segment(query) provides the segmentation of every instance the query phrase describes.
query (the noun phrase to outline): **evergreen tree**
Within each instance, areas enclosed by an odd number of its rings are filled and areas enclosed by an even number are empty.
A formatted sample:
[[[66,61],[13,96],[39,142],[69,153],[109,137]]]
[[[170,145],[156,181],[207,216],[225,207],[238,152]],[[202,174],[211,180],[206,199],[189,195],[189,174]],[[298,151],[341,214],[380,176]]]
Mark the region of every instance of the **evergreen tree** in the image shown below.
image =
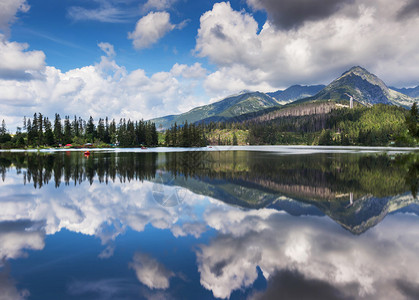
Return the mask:
[[[72,143],[73,136],[72,135],[72,131],[71,124],[69,116],[65,116],[64,127],[64,144],[68,144]]]
[[[3,118],[0,129],[0,143],[5,143],[11,141],[12,138],[11,137],[9,133],[8,135],[6,124]]]
[[[40,145],[44,145],[45,143],[44,139],[44,135],[43,131],[44,129],[43,116],[40,112],[38,115],[38,134],[38,144]]]
[[[236,132],[233,132],[233,145],[238,145],[238,142]]]
[[[38,118],[37,113],[34,113],[31,129],[31,137],[32,145],[36,145],[39,146],[39,142],[38,137],[39,136],[38,131]]]
[[[73,133],[71,134],[75,137],[80,137],[80,132],[79,121],[76,116],[75,114],[72,124]]]
[[[56,113],[55,116],[54,125],[54,129],[53,131],[55,139],[55,143],[58,144],[62,144],[63,142],[63,133],[61,121],[60,115]]]
[[[104,142],[108,144],[110,143],[110,137],[109,128],[109,124],[108,117],[106,117],[105,120],[105,132],[104,136],[103,141]]]
[[[168,147],[171,145],[170,136],[171,136],[170,131],[168,128],[165,133],[165,146]]]
[[[99,119],[97,127],[97,136],[99,140],[104,141],[105,135],[105,129],[104,120],[100,118]]]
[[[412,106],[408,115],[406,118],[406,124],[410,135],[416,138],[419,138],[419,116],[418,109],[416,101]]]
[[[5,120],[3,118],[2,123],[0,129],[0,135],[5,135],[7,132]]]
[[[96,134],[95,133],[95,128],[94,121],[91,115],[89,119],[89,120],[86,125],[86,137],[87,141],[93,143]]]
[[[48,118],[45,118],[44,121],[45,133],[44,138],[45,144],[49,146],[53,145],[55,141],[51,123]]]
[[[110,124],[109,127],[109,133],[110,139],[110,143],[115,144],[117,141],[117,135],[115,119],[113,119]]]
[[[155,123],[152,123],[151,128],[152,140],[152,144],[153,146],[157,146],[159,144],[158,141],[158,135]]]

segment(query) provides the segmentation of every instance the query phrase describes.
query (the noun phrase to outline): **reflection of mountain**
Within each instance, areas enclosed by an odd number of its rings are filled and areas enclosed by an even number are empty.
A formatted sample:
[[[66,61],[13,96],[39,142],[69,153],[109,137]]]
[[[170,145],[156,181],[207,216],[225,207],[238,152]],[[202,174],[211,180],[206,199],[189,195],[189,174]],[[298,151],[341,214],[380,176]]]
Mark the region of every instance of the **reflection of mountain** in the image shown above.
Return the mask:
[[[418,158],[416,154],[391,157],[384,155],[346,154],[281,155],[269,153],[242,151],[232,151],[220,152],[216,151],[204,152],[194,151],[190,152],[156,153],[112,153],[96,152],[88,159],[76,152],[38,155],[34,153],[0,153],[0,170],[5,177],[8,169],[13,166],[22,174],[25,182],[33,182],[34,186],[39,188],[53,179],[57,188],[61,182],[79,184],[84,181],[92,182],[96,179],[100,182],[142,180],[160,181],[166,184],[185,187],[195,193],[215,198],[227,203],[247,208],[257,208],[268,207],[286,211],[293,215],[316,215],[325,214],[353,233],[361,233],[380,222],[388,213],[399,210],[418,201],[408,194],[409,189],[416,196],[418,181]]]
[[[300,156],[283,156],[259,153],[237,152],[220,152],[216,153],[201,153],[198,164],[192,170],[183,161],[191,158],[178,153],[172,153],[169,162],[177,162],[176,166],[172,164],[166,164],[166,171],[177,169],[190,178],[186,180],[182,177],[172,178],[167,174],[166,182],[185,187],[196,193],[213,197],[232,204],[248,208],[257,208],[268,207],[284,210],[293,215],[318,214],[324,213],[350,231],[358,234],[377,224],[389,213],[419,201],[407,193],[412,188],[409,182],[417,182],[417,171],[409,176],[407,170],[417,170],[417,159],[416,155],[408,156],[389,157],[384,155],[349,155],[345,154]]]

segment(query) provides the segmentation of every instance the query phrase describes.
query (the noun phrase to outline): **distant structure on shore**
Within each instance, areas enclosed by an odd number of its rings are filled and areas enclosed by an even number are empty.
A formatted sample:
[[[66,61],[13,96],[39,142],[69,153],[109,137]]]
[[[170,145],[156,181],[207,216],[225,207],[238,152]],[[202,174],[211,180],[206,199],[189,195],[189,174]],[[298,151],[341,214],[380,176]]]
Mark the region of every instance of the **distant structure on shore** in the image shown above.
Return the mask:
[[[350,101],[350,109],[354,108],[353,107],[353,96],[352,96],[349,94],[345,93],[345,95],[347,95],[349,97]]]

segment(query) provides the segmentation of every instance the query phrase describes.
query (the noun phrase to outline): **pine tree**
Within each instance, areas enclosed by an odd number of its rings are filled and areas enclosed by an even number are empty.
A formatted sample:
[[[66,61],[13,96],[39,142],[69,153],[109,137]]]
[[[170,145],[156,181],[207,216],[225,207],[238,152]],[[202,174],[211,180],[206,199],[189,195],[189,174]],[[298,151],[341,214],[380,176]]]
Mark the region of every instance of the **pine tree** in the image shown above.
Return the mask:
[[[72,131],[71,124],[69,116],[65,116],[64,127],[64,144],[68,144],[72,143]]]
[[[45,118],[44,121],[45,132],[44,139],[45,144],[49,146],[53,145],[55,141],[54,140],[54,135],[52,129],[51,123],[48,118]]]
[[[56,113],[55,116],[54,125],[54,129],[53,131],[55,139],[55,143],[60,144],[64,143],[63,142],[63,134],[61,120],[60,115]]]
[[[2,123],[0,129],[0,135],[5,135],[7,132],[5,120],[3,118]]]
[[[91,115],[88,122],[87,121],[86,130],[86,139],[93,144],[96,133],[95,135],[95,128],[94,121]]]
[[[98,140],[104,141],[105,135],[105,129],[104,120],[100,118],[99,119],[97,127],[97,137],[100,139]]]
[[[412,106],[408,115],[406,118],[406,124],[408,128],[410,135],[416,138],[419,138],[419,116],[418,109],[416,101]]]

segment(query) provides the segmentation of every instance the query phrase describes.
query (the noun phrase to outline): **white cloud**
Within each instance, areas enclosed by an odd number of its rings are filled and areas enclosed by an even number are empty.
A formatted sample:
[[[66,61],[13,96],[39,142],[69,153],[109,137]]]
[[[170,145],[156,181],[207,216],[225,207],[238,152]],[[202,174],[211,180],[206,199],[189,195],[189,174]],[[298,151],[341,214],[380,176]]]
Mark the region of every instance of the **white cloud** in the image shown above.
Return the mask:
[[[172,5],[178,0],[147,0],[147,1],[143,6],[143,11],[160,10],[166,10],[172,7]]]
[[[260,28],[252,15],[244,11],[234,11],[228,2],[215,3],[212,10],[202,15],[196,41],[195,53],[201,57],[206,57],[217,66],[217,70],[208,76],[205,86],[209,93],[218,95],[231,93],[246,89],[269,91],[299,83],[304,84],[327,83],[353,65],[362,65],[380,77],[389,85],[415,85],[419,76],[419,69],[413,67],[419,65],[418,42],[419,15],[414,15],[400,21],[398,13],[405,3],[404,1],[373,0],[368,2],[356,0],[350,5],[339,6],[340,1],[333,0],[340,9],[336,9],[327,16],[321,16],[299,23],[297,28],[289,30],[274,26],[268,21]],[[275,4],[271,1],[256,1],[251,1],[260,8],[261,2]]]
[[[39,73],[43,71],[45,67],[45,54],[41,51],[27,51],[29,45],[16,42],[11,42],[7,41],[4,35],[0,34],[0,79],[13,79],[26,80],[39,76]]]
[[[138,11],[134,8],[127,8],[123,6],[128,3],[118,1],[106,0],[101,1],[97,1],[99,4],[99,6],[95,8],[86,8],[79,6],[73,6],[68,8],[68,17],[75,21],[95,21],[109,23],[122,23],[127,22],[138,15]]]
[[[129,264],[130,268],[134,269],[136,273],[137,279],[142,283],[151,289],[167,289],[170,283],[169,282],[170,278],[174,276],[174,273],[169,270],[162,264],[153,258],[148,255],[136,252],[134,255],[133,260],[134,261]]]
[[[170,72],[175,76],[177,77],[181,76],[188,79],[192,78],[193,79],[197,79],[204,78],[207,72],[205,68],[204,69],[200,63],[196,63],[190,66],[184,64],[180,64],[176,63],[172,68]]]
[[[110,44],[105,42],[100,42],[102,43],[98,43],[99,48],[106,53],[106,55],[110,57],[115,56],[115,53],[114,46]]]
[[[39,77],[28,81],[12,80],[0,80],[0,88],[2,92],[0,96],[0,110],[4,116],[9,130],[14,131],[17,126],[21,126],[21,121],[24,115],[31,117],[36,110],[52,118],[56,112],[62,115],[78,115],[85,119],[92,115],[95,120],[107,116],[111,118],[149,119],[172,113],[179,113],[203,103],[202,95],[198,94],[200,86],[200,81],[206,71],[199,63],[190,66],[175,64],[170,72],[160,72],[147,76],[144,70],[140,69],[129,72],[115,62],[113,46],[107,43],[100,43],[99,47],[106,53],[97,64],[74,69],[65,72],[50,66],[39,72]],[[36,71],[31,71],[31,76]],[[23,56],[22,60],[27,58]]]
[[[6,33],[10,32],[9,31],[9,25],[13,22],[14,22],[16,18],[15,16],[17,12],[26,12],[28,11],[30,7],[27,3],[26,0],[2,0],[0,3],[0,30]]]
[[[169,13],[165,12],[151,12],[140,19],[137,23],[134,31],[129,33],[128,34],[128,38],[133,40],[134,48],[138,50],[149,47],[154,44],[166,34],[174,29],[176,26],[170,23],[170,17]]]

